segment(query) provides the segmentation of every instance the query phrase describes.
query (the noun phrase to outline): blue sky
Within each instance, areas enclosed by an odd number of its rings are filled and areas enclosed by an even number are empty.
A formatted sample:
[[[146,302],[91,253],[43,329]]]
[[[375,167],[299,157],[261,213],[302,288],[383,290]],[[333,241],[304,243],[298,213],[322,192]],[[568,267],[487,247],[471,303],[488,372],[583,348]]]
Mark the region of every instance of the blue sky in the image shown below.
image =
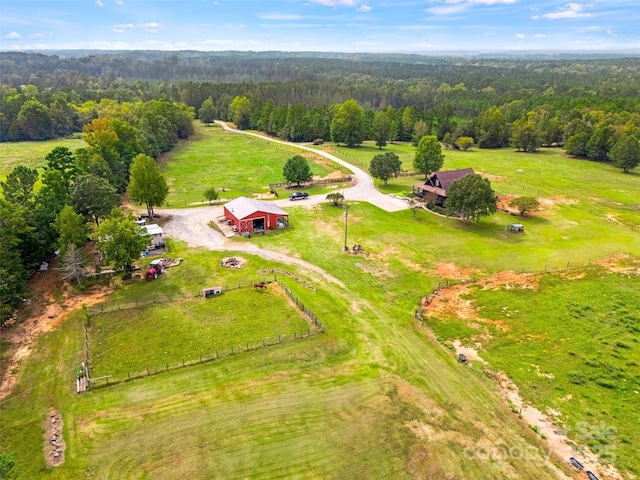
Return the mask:
[[[588,3],[547,0],[280,0],[185,0],[179,1],[157,0],[0,0],[0,50],[83,49],[230,50],[251,50],[434,53],[438,52],[529,51],[640,52],[640,0],[592,0]]]

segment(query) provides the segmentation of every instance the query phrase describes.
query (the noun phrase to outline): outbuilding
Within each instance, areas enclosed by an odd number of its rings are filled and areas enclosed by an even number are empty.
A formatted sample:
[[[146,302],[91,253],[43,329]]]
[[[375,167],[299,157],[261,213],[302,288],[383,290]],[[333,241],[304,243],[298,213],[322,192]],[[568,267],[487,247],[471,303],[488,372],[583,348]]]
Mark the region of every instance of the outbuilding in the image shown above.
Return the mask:
[[[152,238],[151,244],[152,244],[156,247],[161,247],[165,245],[165,242],[163,236],[163,229],[159,225],[155,224],[148,225],[143,225],[142,228],[145,231],[144,235]]]
[[[289,223],[287,213],[273,203],[261,201],[244,197],[239,197],[224,205],[224,215],[228,222],[235,227],[236,232],[240,234],[255,233],[264,233],[268,230],[287,227]]]

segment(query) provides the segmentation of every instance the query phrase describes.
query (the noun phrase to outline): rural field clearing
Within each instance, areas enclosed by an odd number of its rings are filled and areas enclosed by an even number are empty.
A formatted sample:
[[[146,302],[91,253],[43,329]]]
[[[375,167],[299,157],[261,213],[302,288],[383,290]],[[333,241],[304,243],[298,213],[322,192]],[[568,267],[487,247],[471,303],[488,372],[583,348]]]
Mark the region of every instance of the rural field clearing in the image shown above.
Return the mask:
[[[139,282],[116,289],[110,300],[124,302],[155,295],[184,296],[208,287],[283,271],[284,282],[304,304],[320,317],[327,330],[324,334],[102,388],[77,396],[72,384],[74,369],[84,358],[83,315],[73,311],[57,329],[42,336],[34,353],[21,364],[15,393],[0,403],[0,447],[15,451],[22,478],[381,478],[572,478],[566,458],[549,457],[549,446],[500,396],[491,374],[478,362],[464,366],[435,337],[467,339],[478,333],[462,321],[434,323],[435,335],[413,320],[422,298],[449,281],[488,279],[498,271],[531,272],[589,263],[620,254],[640,256],[640,209],[635,209],[640,176],[626,175],[607,166],[574,160],[554,150],[530,156],[509,151],[446,152],[445,169],[469,166],[491,177],[497,195],[517,195],[522,190],[548,200],[536,214],[519,218],[504,212],[470,225],[425,211],[388,213],[365,203],[349,203],[348,231],[342,209],[327,203],[289,208],[292,228],[233,242],[251,244],[316,265],[340,284],[292,263],[279,263],[242,252],[210,252],[169,240],[169,255],[185,260],[154,282]],[[630,304],[637,298],[637,278],[585,270],[585,281],[557,276],[542,277],[550,284],[544,291],[471,291],[487,308],[482,317],[498,322],[507,303],[517,325],[503,345],[499,330],[480,353],[497,370],[504,370],[538,408],[557,408],[563,397],[575,408],[566,423],[606,421],[616,415],[636,429],[621,430],[615,445],[628,459],[615,464],[637,475],[637,419],[605,403],[608,395],[623,392],[623,377],[614,377],[615,389],[595,383],[609,365],[632,383],[638,334],[615,324],[636,315]],[[220,300],[261,293],[247,288],[205,301],[187,299],[171,308],[161,305],[105,315],[100,335],[119,325],[138,325],[127,330],[131,348],[143,345],[155,352],[162,344],[178,353],[217,343],[210,326],[219,320],[231,326],[234,308],[219,317],[209,310]],[[62,413],[67,445],[64,465],[55,469],[46,467],[41,449],[44,419],[52,406]],[[235,135],[238,146],[219,149],[232,163],[236,149],[265,149],[268,143]],[[253,298],[247,297],[234,325],[245,330],[253,315]],[[220,257],[232,255],[245,256],[247,265],[235,272],[219,266]],[[164,316],[164,311],[180,332],[155,329],[147,317]],[[545,322],[557,291],[564,306],[552,327]],[[411,177],[391,180],[388,192],[408,190],[417,180]],[[526,224],[525,235],[508,234],[506,226],[515,220]],[[565,366],[555,374],[557,389],[546,374],[552,373],[557,352]],[[359,243],[367,253],[344,254],[345,232],[348,246]],[[570,347],[558,326],[569,327],[578,346]],[[272,314],[262,326],[265,332],[284,320]],[[117,341],[108,349],[113,365],[121,347]],[[587,348],[603,354],[592,354],[596,367],[584,363]],[[621,331],[629,348],[616,346]],[[121,348],[120,356],[145,355]],[[168,172],[175,167],[171,156],[164,160]],[[606,325],[598,331],[590,330],[597,321]],[[596,165],[601,184],[593,184]],[[183,178],[199,176],[196,167]],[[620,356],[605,364],[606,354]],[[516,348],[523,337],[527,348]],[[515,165],[526,158],[531,165]]]
[[[424,309],[426,323],[443,339],[472,347],[491,370],[505,372],[517,386],[522,397],[550,415],[573,441],[587,445],[592,451],[626,471],[633,472],[640,470],[640,451],[637,446],[640,436],[640,366],[640,260],[620,261],[537,276],[529,276],[516,283],[512,279],[503,281],[482,281],[477,284],[459,285],[438,292]]]
[[[182,142],[159,161],[170,186],[170,191],[166,204],[171,207],[182,207],[199,202],[205,202],[204,191],[210,187],[216,187],[221,198],[231,199],[240,196],[252,197],[255,193],[269,197],[269,185],[284,182],[282,170],[286,160],[298,154],[307,158],[313,174],[320,177],[340,173],[336,166],[322,157],[313,155],[296,148],[277,144],[249,136],[227,133],[217,124],[207,127],[195,122],[195,139]],[[325,193],[340,187],[339,183],[327,188],[316,184],[309,190],[311,194]]]
[[[45,156],[56,147],[61,146],[66,147],[73,151],[79,148],[85,148],[89,146],[85,141],[79,138],[62,139],[48,140],[36,142],[0,142],[0,181],[4,181],[6,177],[16,166],[21,165],[35,169],[40,169],[46,165]]]

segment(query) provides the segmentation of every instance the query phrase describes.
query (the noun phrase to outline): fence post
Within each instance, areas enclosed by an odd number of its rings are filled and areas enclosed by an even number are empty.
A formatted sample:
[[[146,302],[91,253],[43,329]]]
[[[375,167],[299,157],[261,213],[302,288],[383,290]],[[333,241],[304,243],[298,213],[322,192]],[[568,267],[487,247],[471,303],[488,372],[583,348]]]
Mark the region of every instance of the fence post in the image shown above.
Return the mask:
[[[150,375],[149,368],[148,367],[146,368],[148,376]]]
[[[130,373],[129,371],[128,374],[128,379],[131,380]]]
[[[202,355],[200,355],[200,363],[202,363]]]

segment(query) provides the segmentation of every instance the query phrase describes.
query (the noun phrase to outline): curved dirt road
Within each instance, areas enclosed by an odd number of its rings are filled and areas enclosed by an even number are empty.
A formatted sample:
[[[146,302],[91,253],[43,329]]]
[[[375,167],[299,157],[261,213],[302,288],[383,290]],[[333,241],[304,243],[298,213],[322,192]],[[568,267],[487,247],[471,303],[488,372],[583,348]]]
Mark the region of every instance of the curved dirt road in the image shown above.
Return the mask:
[[[283,253],[262,249],[251,243],[232,243],[218,231],[208,226],[210,222],[223,215],[223,206],[205,206],[204,207],[184,209],[156,209],[157,212],[171,217],[170,221],[163,227],[166,235],[186,242],[189,246],[200,247],[217,251],[237,251],[257,255],[263,258],[299,266],[308,271],[318,274],[326,280],[344,287],[343,283],[316,265]],[[352,200],[368,202],[382,209],[391,212],[409,208],[404,200],[395,197],[384,195],[375,189],[373,180],[366,172],[331,154],[304,146],[267,137],[254,133],[231,129],[225,122],[217,121],[227,132],[249,135],[277,143],[294,146],[320,155],[352,170],[356,179],[354,186],[343,191],[346,200]],[[300,201],[299,205],[309,205],[326,202],[325,195],[316,195]],[[287,199],[274,201],[279,206],[293,206],[298,204]]]
[[[267,141],[299,148],[324,157],[353,171],[355,179],[355,185],[343,191],[346,200],[352,200],[368,202],[375,206],[386,211],[391,212],[407,209],[408,205],[407,202],[399,198],[380,193],[375,187],[372,177],[365,171],[327,152],[301,145],[250,132],[242,131],[230,128],[225,122],[219,121],[215,121],[220,125],[228,132],[253,136]],[[312,203],[319,203],[327,200],[321,195],[309,197],[305,202]],[[279,206],[283,206],[283,200],[276,201]]]

